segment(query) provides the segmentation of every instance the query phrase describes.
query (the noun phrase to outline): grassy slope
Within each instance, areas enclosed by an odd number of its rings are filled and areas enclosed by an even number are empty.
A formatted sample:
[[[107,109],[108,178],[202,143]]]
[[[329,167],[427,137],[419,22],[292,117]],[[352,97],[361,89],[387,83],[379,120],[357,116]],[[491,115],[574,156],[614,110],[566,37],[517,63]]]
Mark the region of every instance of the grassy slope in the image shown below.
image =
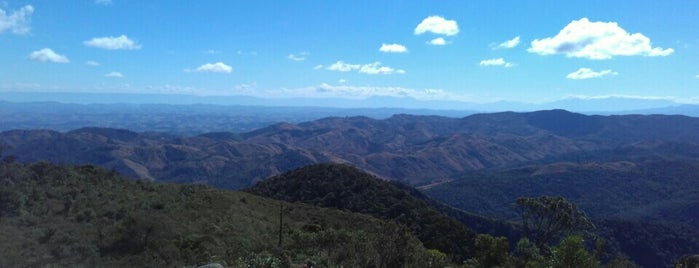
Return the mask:
[[[282,250],[277,249],[280,202],[246,193],[220,190],[198,185],[170,185],[128,180],[108,171],[91,166],[76,166],[66,167],[43,163],[25,165],[4,163],[0,168],[0,267],[44,266],[49,264],[59,266],[129,266],[178,267],[216,262],[232,266],[244,266],[252,262],[284,261],[296,265],[310,259],[323,266],[342,264],[348,267],[381,265],[424,266],[419,258],[426,256],[426,251],[416,239],[400,226],[366,216],[301,204],[284,204],[284,240]]]

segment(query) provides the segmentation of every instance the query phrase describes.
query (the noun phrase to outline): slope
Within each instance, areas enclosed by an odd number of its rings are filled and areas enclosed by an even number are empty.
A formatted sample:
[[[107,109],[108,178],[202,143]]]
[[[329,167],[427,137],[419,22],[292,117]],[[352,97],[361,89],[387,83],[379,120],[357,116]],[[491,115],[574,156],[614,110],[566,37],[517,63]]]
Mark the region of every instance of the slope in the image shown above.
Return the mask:
[[[292,202],[301,202],[324,207],[336,208],[348,211],[356,212],[384,219],[390,219],[409,227],[427,248],[437,249],[449,255],[455,260],[462,261],[466,259],[473,250],[473,243],[474,233],[461,223],[441,213],[429,206],[427,202],[416,198],[407,191],[348,165],[332,164],[316,164],[287,172],[258,183],[245,191],[259,195]]]
[[[299,266],[309,260],[321,266],[343,265],[347,267],[424,267],[429,254],[404,227],[362,215],[299,204],[284,203],[281,211],[280,202],[241,192],[223,191],[200,185],[170,185],[128,180],[108,171],[92,166],[58,166],[46,163],[28,164],[14,164],[7,161],[0,165],[0,267],[68,266],[117,267],[181,267],[215,262],[234,267],[285,265]],[[283,246],[278,248],[280,211],[283,215]]]

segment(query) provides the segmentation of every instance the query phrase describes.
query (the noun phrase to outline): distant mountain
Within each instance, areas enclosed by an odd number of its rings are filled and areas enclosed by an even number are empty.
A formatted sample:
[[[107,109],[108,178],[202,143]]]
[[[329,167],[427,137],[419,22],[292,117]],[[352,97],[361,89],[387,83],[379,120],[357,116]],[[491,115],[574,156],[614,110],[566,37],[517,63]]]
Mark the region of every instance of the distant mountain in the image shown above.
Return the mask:
[[[22,165],[2,161],[0,170],[0,267],[70,267],[79,266],[104,267],[195,267],[215,262],[226,267],[300,267],[311,261],[322,267],[428,267],[429,253],[409,231],[397,224],[358,214],[300,204],[282,202],[246,193],[220,190],[201,185],[170,185],[130,180],[103,169],[92,166],[58,166],[46,163]]]
[[[421,100],[409,97],[385,96],[377,96],[360,99],[334,98],[278,98],[262,98],[240,95],[216,96],[200,96],[180,94],[138,94],[116,93],[58,92],[35,92],[3,91],[0,101],[28,103],[37,102],[55,102],[81,104],[125,104],[148,105],[152,104],[183,105],[199,105],[277,107],[284,108],[294,107],[299,108],[304,107],[342,109],[387,109],[410,110],[433,110],[428,114],[447,115],[438,111],[461,113],[513,111],[520,112],[554,109],[563,109],[580,113],[605,115],[612,114],[622,114],[641,113],[646,114],[644,110],[654,110],[673,109],[684,104],[669,100],[637,97],[631,96],[593,96],[571,97],[544,103],[528,103],[512,101],[497,101],[484,103],[453,100]],[[342,116],[342,114],[329,114],[328,116]],[[698,115],[694,113],[685,115]]]
[[[582,157],[590,159],[608,158],[612,152],[621,158],[636,157],[637,150],[652,153],[654,149],[664,148],[661,154],[671,156],[691,154],[699,139],[699,118],[661,115],[589,116],[558,110],[524,113],[512,113],[477,114],[461,118],[430,116],[396,115],[386,119],[374,119],[366,117],[333,117],[296,124],[282,123],[249,132],[235,134],[222,132],[186,137],[150,132],[138,133],[124,130],[85,128],[64,133],[45,130],[15,130],[0,133],[0,146],[4,146],[6,154],[13,154],[21,161],[45,160],[62,163],[90,163],[116,170],[128,176],[179,183],[204,183],[226,188],[239,189],[270,176],[309,164],[327,162],[348,163],[382,178],[401,181],[413,185],[425,185],[447,181],[460,174],[485,169],[514,167],[522,164],[546,161],[574,161]]]
[[[402,108],[336,108],[311,106],[307,107],[253,106],[253,103],[244,103],[240,105],[169,104],[109,103],[91,103],[27,102],[9,102],[0,100],[0,131],[19,129],[43,129],[59,131],[68,131],[85,127],[120,128],[140,132],[164,132],[176,135],[189,136],[212,132],[246,132],[282,122],[295,123],[314,120],[331,116],[365,116],[377,119],[388,118],[394,114],[405,113],[424,115],[437,115],[453,117],[463,117],[474,112],[461,110],[410,109]]]
[[[287,172],[260,182],[245,191],[263,196],[290,202],[301,202],[323,207],[335,208],[348,211],[360,213],[383,219],[393,220],[408,227],[422,242],[425,247],[439,250],[449,255],[458,263],[467,259],[473,252],[474,248],[473,241],[475,234],[461,223],[441,213],[427,203],[424,196],[420,199],[415,197],[405,188],[401,189],[393,184],[379,179],[350,166],[335,164],[318,164],[304,167]]]

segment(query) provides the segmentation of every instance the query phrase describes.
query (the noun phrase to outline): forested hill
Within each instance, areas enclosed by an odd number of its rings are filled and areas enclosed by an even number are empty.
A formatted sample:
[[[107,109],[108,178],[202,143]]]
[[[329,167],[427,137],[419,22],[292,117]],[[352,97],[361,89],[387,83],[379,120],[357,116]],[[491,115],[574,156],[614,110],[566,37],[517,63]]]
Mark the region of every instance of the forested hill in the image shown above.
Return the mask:
[[[6,161],[0,164],[0,267],[193,267],[210,263],[217,263],[229,267],[299,267],[311,261],[320,267],[432,267],[440,257],[427,251],[407,229],[397,224],[358,214],[300,204],[286,203],[242,192],[220,190],[201,185],[172,185],[130,180],[109,171],[93,166],[58,166],[46,163],[17,164]],[[281,229],[282,233],[281,248],[278,243]],[[280,212],[284,226],[280,229]],[[440,264],[446,261],[442,255]]]
[[[291,202],[301,202],[323,207],[335,208],[369,215],[379,218],[393,220],[408,227],[422,242],[428,248],[437,249],[451,256],[457,263],[466,260],[474,251],[473,241],[476,234],[460,222],[443,214],[427,204],[424,200],[414,197],[408,190],[400,188],[389,182],[381,180],[373,176],[348,165],[332,164],[317,164],[290,171],[263,181],[246,190],[251,193]]]
[[[578,205],[596,224],[600,232],[632,259],[645,267],[666,267],[681,255],[699,252],[699,170],[699,159],[677,159],[646,155],[642,161],[579,162],[560,162],[545,164],[535,164],[504,170],[483,171],[464,175],[453,181],[434,186],[425,191],[432,197],[462,210],[502,219],[520,219],[520,211],[512,206],[519,196],[561,196]],[[654,152],[662,154],[662,149]]]
[[[84,128],[63,133],[47,130],[14,130],[0,133],[0,144],[7,154],[15,155],[20,161],[48,160],[53,162],[76,164],[91,163],[112,169],[131,177],[178,183],[203,183],[229,189],[240,189],[273,175],[314,163],[332,162],[347,163],[386,179],[397,180],[413,185],[425,185],[450,179],[455,176],[478,170],[509,167],[545,161],[575,161],[584,156],[589,160],[607,159],[636,160],[638,154],[696,158],[699,138],[699,118],[663,115],[589,116],[557,110],[526,113],[510,113],[479,114],[461,118],[426,116],[397,115],[381,120],[364,117],[328,118],[297,124],[282,123],[247,133],[232,133],[220,132],[184,137],[164,133],[144,132],[140,133],[116,129]]]

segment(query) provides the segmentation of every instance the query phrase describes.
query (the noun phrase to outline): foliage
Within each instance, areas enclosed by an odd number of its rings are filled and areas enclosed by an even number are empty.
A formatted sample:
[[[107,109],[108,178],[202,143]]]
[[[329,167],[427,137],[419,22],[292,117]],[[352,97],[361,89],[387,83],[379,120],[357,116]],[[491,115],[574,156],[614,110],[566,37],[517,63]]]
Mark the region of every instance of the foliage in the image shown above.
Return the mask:
[[[487,234],[480,234],[476,236],[475,244],[476,248],[475,259],[479,265],[486,267],[505,267],[510,263],[509,247],[509,243],[507,239],[503,237],[493,237]]]
[[[599,235],[607,240],[611,258],[618,254],[626,255],[634,262],[643,267],[668,267],[681,255],[699,253],[699,202],[699,181],[696,176],[699,172],[699,162],[691,159],[674,158],[661,151],[656,151],[657,155],[640,162],[630,162],[626,161],[601,163],[596,162],[536,164],[512,169],[484,171],[464,176],[460,179],[427,189],[426,193],[438,200],[472,213],[482,214],[495,218],[514,220],[521,219],[517,207],[512,205],[518,196],[561,196],[573,203],[586,213],[594,224]],[[636,153],[620,149],[619,155],[633,155]],[[517,237],[499,233],[506,236],[512,241],[516,241]],[[675,152],[679,148],[663,149]],[[691,149],[695,147],[683,146]]]
[[[573,204],[561,197],[540,196],[535,198],[521,197],[517,199],[517,204],[522,211],[522,225],[527,236],[534,242],[537,247],[541,248],[556,238],[569,235],[575,231],[582,231],[594,227],[586,215]]]
[[[462,261],[472,252],[474,233],[461,223],[439,212],[428,205],[425,201],[415,198],[406,190],[397,187],[393,184],[379,179],[348,165],[332,164],[318,164],[301,168],[279,175],[258,183],[247,191],[260,195],[292,202],[301,202],[326,207],[336,208],[366,214],[379,218],[393,220],[410,229],[422,242],[426,248],[436,249],[450,256],[453,260]]]
[[[569,236],[562,240],[560,244],[551,249],[551,256],[548,267],[557,268],[582,267],[591,268],[600,266],[599,262],[585,249],[582,237],[578,236]]]
[[[325,267],[397,267],[429,267],[427,261],[428,252],[411,233],[399,225],[362,215],[298,204],[284,204],[283,244],[281,248],[277,247],[280,202],[241,192],[223,191],[200,185],[171,185],[129,180],[109,171],[92,166],[61,166],[45,163],[28,164],[2,163],[0,167],[0,238],[0,267],[73,267],[80,266],[103,267],[182,267],[215,263],[237,267],[297,267],[310,260]]]

